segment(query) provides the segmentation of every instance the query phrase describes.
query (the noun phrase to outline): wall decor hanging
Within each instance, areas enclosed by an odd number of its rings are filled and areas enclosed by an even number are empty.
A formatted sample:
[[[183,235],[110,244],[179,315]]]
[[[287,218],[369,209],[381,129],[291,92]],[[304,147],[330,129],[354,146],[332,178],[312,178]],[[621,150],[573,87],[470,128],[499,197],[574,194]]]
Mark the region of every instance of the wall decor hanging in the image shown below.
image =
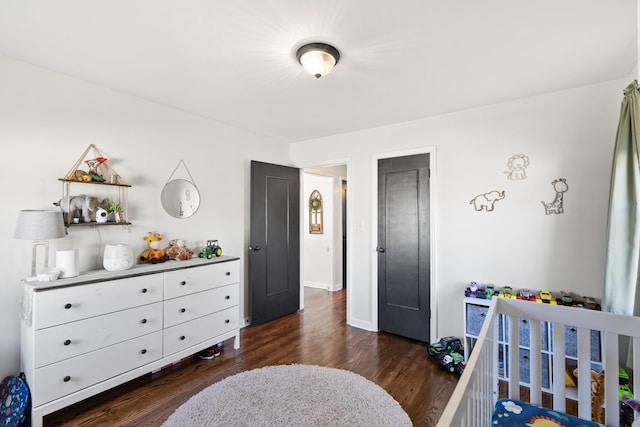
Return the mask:
[[[309,198],[309,234],[323,234],[323,208],[322,195],[318,190],[314,190],[311,194]]]
[[[527,178],[526,173],[526,168],[530,165],[529,157],[523,154],[512,155],[508,160],[507,165],[509,170],[504,172],[509,180],[521,180]]]
[[[195,182],[183,160],[180,160],[167,181],[161,193],[161,203],[166,213],[175,218],[180,219],[188,218],[194,215],[200,206],[200,194]],[[173,177],[181,165],[190,179],[175,179]]]
[[[468,204],[473,204],[476,211],[480,211],[484,210],[489,212],[494,210],[494,205],[496,201],[502,200],[505,196],[505,191],[498,191],[494,190],[487,193],[480,194],[474,197]]]
[[[551,182],[556,193],[556,195],[553,201],[548,203],[542,201],[543,207],[544,205],[546,215],[555,214],[561,214],[564,212],[563,205],[563,195],[569,188],[564,178],[559,178]]]

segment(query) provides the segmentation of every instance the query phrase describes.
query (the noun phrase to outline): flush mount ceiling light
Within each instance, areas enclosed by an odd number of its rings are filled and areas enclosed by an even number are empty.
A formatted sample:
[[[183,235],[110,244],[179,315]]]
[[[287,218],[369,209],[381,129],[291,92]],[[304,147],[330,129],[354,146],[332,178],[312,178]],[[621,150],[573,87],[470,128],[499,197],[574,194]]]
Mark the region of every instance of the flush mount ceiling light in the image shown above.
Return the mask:
[[[308,73],[318,78],[331,72],[339,60],[340,54],[336,48],[328,44],[322,43],[311,43],[301,46],[297,51],[296,56],[299,62]]]

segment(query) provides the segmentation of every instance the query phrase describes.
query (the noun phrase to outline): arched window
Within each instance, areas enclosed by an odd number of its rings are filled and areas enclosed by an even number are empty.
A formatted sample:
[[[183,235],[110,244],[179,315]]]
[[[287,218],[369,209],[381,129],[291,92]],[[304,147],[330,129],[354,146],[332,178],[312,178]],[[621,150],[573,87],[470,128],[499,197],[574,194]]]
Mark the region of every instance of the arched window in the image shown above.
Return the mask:
[[[322,195],[318,190],[314,190],[311,194],[309,198],[309,234],[323,234],[323,208]]]

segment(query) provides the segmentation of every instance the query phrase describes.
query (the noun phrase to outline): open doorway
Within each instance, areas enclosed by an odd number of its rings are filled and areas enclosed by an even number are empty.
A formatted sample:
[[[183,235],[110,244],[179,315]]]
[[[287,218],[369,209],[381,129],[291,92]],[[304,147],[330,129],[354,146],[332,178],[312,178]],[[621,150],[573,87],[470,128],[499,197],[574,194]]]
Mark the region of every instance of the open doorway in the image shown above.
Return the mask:
[[[302,253],[301,253],[303,292],[305,287],[324,289],[331,292],[340,290],[347,287],[347,210],[347,164],[304,168],[301,183],[302,192],[301,197],[301,218],[302,228],[301,243]]]

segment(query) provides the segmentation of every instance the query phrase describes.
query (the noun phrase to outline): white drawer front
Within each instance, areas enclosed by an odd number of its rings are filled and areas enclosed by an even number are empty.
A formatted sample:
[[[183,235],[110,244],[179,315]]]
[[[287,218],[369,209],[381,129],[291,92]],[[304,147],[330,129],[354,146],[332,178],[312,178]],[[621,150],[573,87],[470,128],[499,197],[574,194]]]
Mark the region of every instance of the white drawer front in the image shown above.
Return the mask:
[[[239,261],[230,261],[192,268],[171,271],[164,274],[165,286],[164,295],[165,299],[169,299],[234,283],[239,281]]]
[[[33,387],[32,393],[34,406],[38,406],[87,387],[135,368],[152,362],[162,357],[162,332],[158,331],[154,333],[60,362],[40,368],[35,370],[35,378],[30,381]]]
[[[184,349],[195,345],[218,335],[238,328],[239,322],[239,311],[237,306],[205,316],[164,330],[164,355],[165,357]]]
[[[153,304],[121,311],[35,331],[35,339],[34,364],[36,368],[53,363],[153,332],[161,330],[163,326],[163,305],[161,301]]]
[[[155,274],[101,282],[97,283],[45,290],[34,293],[33,310],[33,321],[34,329],[40,329],[125,309],[157,302],[163,299],[162,275]]]
[[[239,292],[237,283],[225,286],[165,301],[164,306],[164,328],[169,327],[200,317],[234,306],[238,305]]]

